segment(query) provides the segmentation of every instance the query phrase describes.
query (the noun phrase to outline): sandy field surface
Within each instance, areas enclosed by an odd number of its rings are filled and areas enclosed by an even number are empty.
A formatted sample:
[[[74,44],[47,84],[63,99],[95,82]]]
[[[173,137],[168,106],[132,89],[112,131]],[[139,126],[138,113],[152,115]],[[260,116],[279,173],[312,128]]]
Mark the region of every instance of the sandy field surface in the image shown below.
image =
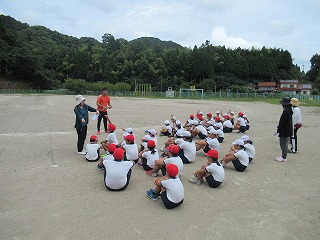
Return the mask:
[[[76,146],[75,116],[73,110],[75,103],[74,96],[38,95],[0,95],[0,157],[1,161],[0,180],[0,239],[55,239],[243,239],[319,239],[320,231],[320,182],[319,135],[320,109],[313,107],[302,107],[303,126],[298,133],[298,154],[288,154],[288,162],[279,163],[273,160],[280,155],[279,139],[273,135],[282,111],[282,106],[256,102],[245,103],[201,100],[144,99],[111,97],[113,109],[109,111],[110,119],[120,128],[132,127],[137,138],[140,139],[148,128],[159,130],[165,120],[172,114],[184,122],[190,114],[195,114],[198,109],[205,113],[220,110],[246,111],[251,123],[251,128],[247,133],[253,140],[257,153],[255,158],[244,173],[236,172],[231,163],[225,167],[226,179],[218,189],[210,189],[207,184],[193,185],[187,181],[201,165],[207,161],[203,152],[198,152],[196,162],[184,166],[184,174],[182,180],[185,190],[185,201],[180,207],[168,211],[160,200],[153,201],[146,197],[146,191],[153,187],[152,180],[139,166],[134,166],[131,181],[128,188],[122,192],[109,192],[105,187],[103,181],[103,172],[97,170],[96,163],[86,162],[84,155],[77,155]],[[234,132],[226,135],[225,140],[221,145],[220,155],[226,154],[232,141],[242,136]],[[90,121],[88,136],[96,133],[96,121]],[[95,96],[88,96],[87,104],[95,107]],[[167,137],[158,137],[160,148]],[[118,139],[122,138],[123,130],[117,130]],[[99,136],[99,141],[107,137],[104,133]]]

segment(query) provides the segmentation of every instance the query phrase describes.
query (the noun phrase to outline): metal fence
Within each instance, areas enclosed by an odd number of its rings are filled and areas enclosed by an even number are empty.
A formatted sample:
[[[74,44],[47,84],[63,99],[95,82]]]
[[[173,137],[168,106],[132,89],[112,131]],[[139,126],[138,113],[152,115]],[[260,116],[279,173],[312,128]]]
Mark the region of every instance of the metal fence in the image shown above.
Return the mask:
[[[261,99],[278,99],[288,95],[280,93],[273,93],[271,94],[255,92],[247,92],[243,93],[237,92],[236,93],[219,91],[220,92],[206,92],[202,95],[194,94],[184,94],[182,97],[178,92],[174,92],[174,94],[169,97],[166,94],[166,92],[151,92],[147,93],[131,91],[108,91],[108,96],[137,97],[143,97],[166,98],[171,98],[194,99],[218,99],[216,98],[226,99],[230,98],[237,99],[243,99],[247,98],[252,99],[252,98]],[[79,94],[88,95],[97,95],[101,94],[101,91],[84,91],[78,92],[70,91],[65,89],[51,90],[20,89],[0,89],[0,94],[50,94],[73,95]],[[319,104],[320,102],[320,95],[290,95],[290,97],[294,97],[299,99],[300,101]]]

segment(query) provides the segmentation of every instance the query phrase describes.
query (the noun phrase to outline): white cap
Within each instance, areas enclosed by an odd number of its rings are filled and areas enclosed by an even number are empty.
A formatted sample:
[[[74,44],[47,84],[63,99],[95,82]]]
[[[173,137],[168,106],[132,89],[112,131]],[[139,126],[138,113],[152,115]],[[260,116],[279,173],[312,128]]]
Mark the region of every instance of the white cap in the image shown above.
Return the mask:
[[[155,136],[157,134],[156,130],[152,129],[149,129],[148,131],[151,135]]]
[[[146,135],[142,138],[146,141],[148,141],[152,139],[150,135]]]
[[[124,130],[126,131],[124,132],[128,133],[132,133],[133,132],[132,128],[128,128]]]
[[[181,125],[181,121],[177,120],[176,123],[176,125]]]
[[[245,135],[244,134],[241,138],[241,140],[246,141],[250,140],[249,136]]]
[[[216,111],[216,114],[220,114],[220,111]]]
[[[202,112],[197,113],[203,115],[203,112]]]
[[[170,123],[170,121],[169,120],[165,120],[164,123],[165,125],[169,125]]]
[[[191,137],[191,133],[188,131],[184,131],[182,136],[185,137]]]
[[[215,129],[211,129],[207,132],[210,134],[214,134],[217,135],[218,133]]]
[[[242,139],[238,139],[233,142],[231,143],[234,145],[239,145],[244,146],[244,141]]]

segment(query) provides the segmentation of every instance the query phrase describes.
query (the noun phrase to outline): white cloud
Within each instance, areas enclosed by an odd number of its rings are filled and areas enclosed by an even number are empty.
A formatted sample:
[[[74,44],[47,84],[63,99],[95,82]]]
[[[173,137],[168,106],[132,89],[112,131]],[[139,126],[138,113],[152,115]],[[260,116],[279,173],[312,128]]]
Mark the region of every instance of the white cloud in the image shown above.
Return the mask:
[[[212,38],[212,41],[213,45],[219,45],[223,46],[223,45],[230,48],[238,48],[236,47],[245,48],[250,48],[254,46],[255,47],[261,47],[261,45],[259,43],[253,42],[248,41],[240,37],[236,37],[231,35],[227,35],[226,31],[224,27],[214,27],[211,34]]]

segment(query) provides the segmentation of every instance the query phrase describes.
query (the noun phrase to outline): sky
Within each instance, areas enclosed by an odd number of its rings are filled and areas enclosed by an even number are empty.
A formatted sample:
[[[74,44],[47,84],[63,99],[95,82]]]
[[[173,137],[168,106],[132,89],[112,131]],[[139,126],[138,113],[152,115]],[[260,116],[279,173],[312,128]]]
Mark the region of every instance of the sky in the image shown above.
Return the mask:
[[[199,48],[207,39],[214,46],[225,46],[232,49],[237,48],[260,48],[264,46],[268,48],[278,48],[289,51],[294,59],[293,63],[298,65],[301,71],[308,71],[311,65],[310,60],[313,55],[320,54],[320,0],[148,0],[45,0],[0,0],[0,14],[7,15],[31,26],[40,25],[67,35],[78,37],[92,37],[100,41],[105,33],[111,34],[116,38],[123,38],[129,41],[141,37],[155,37],[165,41],[173,41],[183,46],[193,48],[196,44]]]

